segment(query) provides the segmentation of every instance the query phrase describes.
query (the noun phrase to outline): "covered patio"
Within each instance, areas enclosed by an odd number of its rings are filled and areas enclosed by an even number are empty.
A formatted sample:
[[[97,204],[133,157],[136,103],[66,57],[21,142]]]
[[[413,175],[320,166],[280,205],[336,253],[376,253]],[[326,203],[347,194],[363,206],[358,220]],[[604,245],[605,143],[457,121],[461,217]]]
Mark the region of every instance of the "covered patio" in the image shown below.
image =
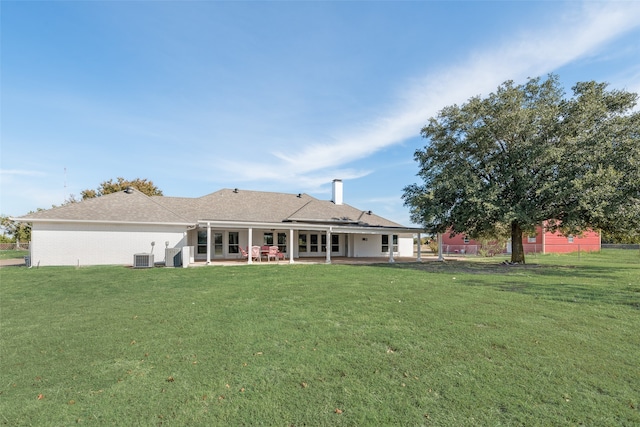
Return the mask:
[[[251,264],[273,262],[251,256],[251,248],[260,247],[263,255],[266,247],[279,247],[279,263],[357,263],[421,261],[422,254],[419,246],[413,257],[408,257],[406,248],[401,249],[399,236],[403,236],[402,245],[413,244],[413,235],[420,239],[422,230],[408,227],[375,227],[356,225],[334,221],[330,223],[289,222],[279,223],[269,223],[230,221],[215,221],[201,220],[188,236],[189,245],[195,247],[193,259],[194,264],[203,263],[207,265],[226,263],[234,264],[241,263]]]

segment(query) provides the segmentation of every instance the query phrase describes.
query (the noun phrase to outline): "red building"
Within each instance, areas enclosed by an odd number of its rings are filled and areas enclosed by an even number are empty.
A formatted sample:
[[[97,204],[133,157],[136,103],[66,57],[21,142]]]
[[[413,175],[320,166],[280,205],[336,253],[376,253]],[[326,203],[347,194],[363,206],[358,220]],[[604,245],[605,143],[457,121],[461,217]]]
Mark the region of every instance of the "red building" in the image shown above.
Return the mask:
[[[578,236],[564,236],[558,232],[545,231],[542,226],[536,227],[536,233],[531,235],[523,235],[523,245],[525,253],[567,253],[579,251],[599,251],[601,247],[601,237],[599,233],[594,231],[587,231]],[[449,234],[443,234],[443,253],[448,254],[478,254],[482,248],[481,242],[473,240],[462,234],[452,236]],[[506,253],[511,253],[511,241],[500,244],[492,244],[493,248]]]

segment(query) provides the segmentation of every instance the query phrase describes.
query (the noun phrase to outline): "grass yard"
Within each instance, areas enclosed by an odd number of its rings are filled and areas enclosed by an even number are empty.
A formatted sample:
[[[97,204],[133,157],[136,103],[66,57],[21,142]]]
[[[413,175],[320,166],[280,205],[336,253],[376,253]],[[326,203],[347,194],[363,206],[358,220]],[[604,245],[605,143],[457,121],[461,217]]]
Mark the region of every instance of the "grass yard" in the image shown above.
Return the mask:
[[[446,426],[509,425],[544,426],[552,425],[623,426],[640,425],[640,260],[637,251],[605,251],[597,254],[538,256],[526,266],[507,267],[495,259],[369,266],[325,265],[272,265],[134,270],[121,267],[53,268],[0,268],[0,425],[235,425],[317,426],[408,425]]]
[[[25,250],[0,250],[0,260],[11,259],[16,259],[25,258],[23,257],[29,255],[29,251]]]

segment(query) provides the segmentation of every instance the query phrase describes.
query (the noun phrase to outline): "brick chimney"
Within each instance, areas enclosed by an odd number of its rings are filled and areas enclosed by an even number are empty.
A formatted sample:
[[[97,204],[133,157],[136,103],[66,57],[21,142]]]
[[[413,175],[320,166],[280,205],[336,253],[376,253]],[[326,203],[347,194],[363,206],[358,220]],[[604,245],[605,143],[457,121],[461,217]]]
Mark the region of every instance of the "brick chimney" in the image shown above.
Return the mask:
[[[334,179],[333,182],[333,194],[332,201],[337,205],[342,205],[343,203],[343,184],[341,179]]]

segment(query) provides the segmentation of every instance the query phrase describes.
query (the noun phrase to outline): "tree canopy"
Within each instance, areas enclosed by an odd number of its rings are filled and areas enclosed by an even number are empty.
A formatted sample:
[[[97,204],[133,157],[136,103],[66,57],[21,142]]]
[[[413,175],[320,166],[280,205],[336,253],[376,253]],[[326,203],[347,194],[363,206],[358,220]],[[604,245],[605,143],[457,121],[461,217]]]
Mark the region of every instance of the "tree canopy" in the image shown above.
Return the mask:
[[[149,196],[162,196],[163,194],[161,190],[153,184],[151,180],[137,178],[133,180],[126,180],[122,177],[118,177],[115,182],[111,179],[107,181],[102,182],[97,189],[86,189],[81,192],[82,200],[96,197],[125,190],[128,187],[132,187]]]
[[[606,83],[582,82],[573,87],[573,96],[567,98],[556,74],[545,78],[530,78],[522,86],[508,80],[486,98],[473,97],[464,104],[444,107],[420,132],[429,141],[424,148],[416,150],[414,157],[420,167],[418,175],[424,183],[405,186],[403,199],[410,208],[412,220],[432,232],[466,233],[473,238],[496,235],[506,226],[510,231],[512,246],[511,262],[525,263],[522,232],[531,232],[544,222],[550,230],[560,230],[566,234],[577,234],[590,228],[618,235],[637,235],[640,231],[640,113],[633,110],[639,95],[620,90],[607,90]]]
[[[29,242],[31,234],[31,229],[29,225],[22,223],[14,221],[8,216],[2,215],[0,218],[0,227],[3,231],[2,236],[3,243],[6,242]]]

